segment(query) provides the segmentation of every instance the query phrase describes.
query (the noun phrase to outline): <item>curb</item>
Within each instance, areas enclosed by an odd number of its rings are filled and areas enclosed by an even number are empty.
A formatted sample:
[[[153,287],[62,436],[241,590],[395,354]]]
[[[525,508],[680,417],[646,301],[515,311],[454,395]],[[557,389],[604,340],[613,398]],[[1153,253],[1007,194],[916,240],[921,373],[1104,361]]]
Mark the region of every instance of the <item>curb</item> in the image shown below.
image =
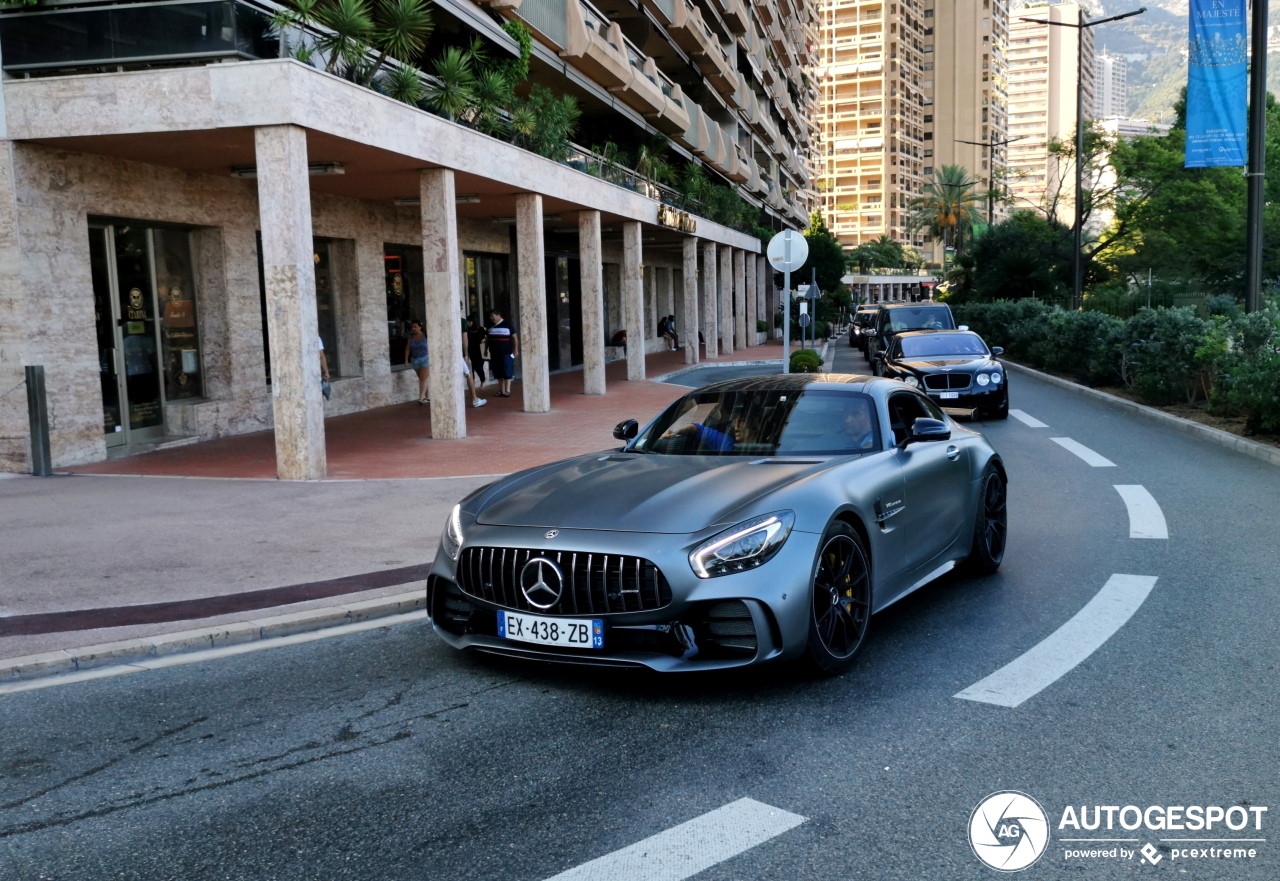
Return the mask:
[[[1233,450],[1276,466],[1280,466],[1280,449],[1258,442],[1138,403],[1072,382],[1001,358],[1001,363],[1015,372],[1026,374],[1046,383],[1123,410],[1194,436],[1213,444]]]
[[[0,683],[22,681],[136,662],[169,655],[199,651],[313,631],[425,609],[425,581],[422,588],[411,592],[369,600],[205,628],[37,654],[0,661]]]

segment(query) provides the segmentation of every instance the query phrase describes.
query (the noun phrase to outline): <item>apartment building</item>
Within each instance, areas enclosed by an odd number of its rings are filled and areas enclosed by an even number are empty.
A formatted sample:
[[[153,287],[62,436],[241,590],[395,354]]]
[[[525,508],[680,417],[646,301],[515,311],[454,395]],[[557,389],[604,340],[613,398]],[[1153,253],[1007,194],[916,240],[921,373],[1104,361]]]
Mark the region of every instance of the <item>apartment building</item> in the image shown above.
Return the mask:
[[[810,210],[813,84],[804,73],[817,59],[815,4],[805,0],[434,0],[430,55],[480,39],[497,58],[520,54],[503,20],[522,20],[534,39],[528,81],[576,98],[582,112],[578,140],[553,159],[343,77],[343,66],[293,49],[323,42],[309,23],[283,34],[271,23],[281,8],[268,0],[190,0],[180,3],[118,2],[9,10],[0,22],[0,389],[21,385],[24,365],[45,366],[53,466],[73,465],[165,446],[273,428],[280,477],[314,479],[325,474],[324,417],[415,400],[418,381],[403,362],[408,323],[424,318],[431,347],[431,436],[442,441],[467,435],[458,328],[462,317],[499,310],[519,332],[524,410],[553,417],[548,372],[581,368],[584,394],[603,394],[606,342],[626,330],[628,379],[644,378],[644,351],[659,348],[658,316],[675,313],[689,363],[756,342],[755,321],[778,305],[753,231],[712,222],[699,204],[588,149],[606,140],[631,148],[666,137],[673,162],[701,164],[711,180],[734,188],[774,228],[803,226]],[[0,397],[0,470],[29,470],[27,404],[21,392]],[[332,376],[332,400],[321,398],[319,354],[323,348]]]
[[[1095,119],[1124,118],[1128,115],[1127,73],[1127,62],[1124,57],[1108,54],[1105,49],[1094,57],[1094,100],[1091,118]]]
[[[847,249],[886,235],[900,242],[923,246],[923,235],[906,231],[906,204],[921,191],[929,147],[925,119],[929,112],[927,83],[932,75],[926,68],[933,54],[925,3],[918,0],[820,0],[819,11],[822,73],[819,118],[822,151],[818,161],[822,206],[829,226]]]
[[[1070,226],[1074,221],[1074,169],[1069,163],[1058,163],[1046,150],[1054,137],[1073,144],[1076,129],[1077,49],[1083,54],[1079,80],[1086,114],[1094,103],[1094,51],[1092,30],[1050,25],[1044,21],[1078,24],[1082,10],[1076,2],[1028,3],[1010,12],[1008,56],[1008,135],[1015,140],[1008,148],[1009,188],[1015,209],[1053,210],[1060,221]]]
[[[926,9],[926,35],[932,37],[932,60],[925,59],[929,69],[928,96],[932,103],[925,117],[926,158],[924,173],[927,182],[935,169],[945,165],[958,165],[967,170],[974,189],[985,194],[1002,186],[1007,152],[1007,72],[1005,55],[1008,36],[1008,0],[933,0]],[[1001,220],[1008,211],[999,200],[988,199],[983,219]],[[941,242],[928,242],[921,253],[928,261],[942,263]]]
[[[829,226],[849,248],[885,235],[918,248],[926,260],[942,262],[941,244],[928,241],[923,231],[907,231],[905,208],[942,165],[957,164],[968,169],[976,185],[985,191],[1002,176],[1006,133],[1006,81],[1004,52],[1008,23],[1007,0],[924,0],[920,2],[870,2],[866,0],[824,0],[819,10],[822,24],[823,98],[821,107],[823,204]]]

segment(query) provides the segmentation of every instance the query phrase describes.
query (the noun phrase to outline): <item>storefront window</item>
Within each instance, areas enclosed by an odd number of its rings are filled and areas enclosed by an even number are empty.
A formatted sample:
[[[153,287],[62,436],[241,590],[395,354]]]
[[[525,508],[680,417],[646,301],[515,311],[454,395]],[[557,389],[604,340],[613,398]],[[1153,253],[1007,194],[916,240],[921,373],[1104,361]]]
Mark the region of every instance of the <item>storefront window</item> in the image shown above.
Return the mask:
[[[314,242],[315,279],[318,329],[319,335],[323,343],[328,367],[332,376],[342,376],[342,370],[337,342],[337,317],[334,300],[334,275],[332,255],[329,240],[316,238]]]
[[[489,311],[496,308],[510,323],[515,324],[516,318],[511,308],[508,280],[508,256],[504,254],[466,253],[464,257],[467,289],[467,317],[475,317],[482,326],[487,325]]]
[[[154,229],[153,236],[156,283],[161,312],[161,338],[166,400],[172,400],[202,396],[201,357],[196,318],[190,237],[188,233],[164,229]]]
[[[422,320],[425,315],[425,300],[422,255],[421,247],[390,244],[384,244],[384,261],[389,349],[389,363],[393,369],[405,367],[405,353],[409,335],[409,323],[413,320]]]

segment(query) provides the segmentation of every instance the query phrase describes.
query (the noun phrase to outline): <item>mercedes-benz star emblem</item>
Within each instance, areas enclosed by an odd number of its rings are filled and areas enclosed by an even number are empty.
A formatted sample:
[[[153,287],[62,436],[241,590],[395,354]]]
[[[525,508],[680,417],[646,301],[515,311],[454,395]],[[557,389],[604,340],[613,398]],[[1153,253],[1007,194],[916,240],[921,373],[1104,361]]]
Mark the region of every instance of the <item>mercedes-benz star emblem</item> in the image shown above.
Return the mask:
[[[520,583],[522,593],[531,605],[541,610],[548,610],[559,602],[562,595],[564,578],[561,570],[556,563],[544,557],[536,557],[529,560],[521,570]]]
[[[559,531],[556,529],[550,529],[545,535],[546,539],[553,539],[557,536]]]

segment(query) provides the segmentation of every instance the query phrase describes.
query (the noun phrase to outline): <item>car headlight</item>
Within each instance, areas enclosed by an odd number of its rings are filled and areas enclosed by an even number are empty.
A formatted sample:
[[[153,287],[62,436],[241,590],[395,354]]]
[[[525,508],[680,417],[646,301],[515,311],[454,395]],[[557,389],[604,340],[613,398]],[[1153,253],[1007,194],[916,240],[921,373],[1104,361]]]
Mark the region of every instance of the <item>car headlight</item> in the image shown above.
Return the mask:
[[[1002,382],[1002,373],[998,372],[993,372],[991,375],[991,382],[998,385]]]
[[[756,568],[771,559],[783,545],[791,532],[795,517],[793,511],[781,511],[748,520],[720,533],[701,544],[690,553],[689,559],[692,569],[699,578],[711,578]]]
[[[919,388],[919,383],[918,379],[914,376],[906,376],[903,381],[910,386],[914,388]]]
[[[460,504],[455,506],[448,518],[442,542],[443,547],[450,559],[457,561],[463,539],[460,518]]]
[[[990,378],[987,374],[983,373],[977,375],[977,381],[978,385],[983,387],[987,386],[991,382]]]

